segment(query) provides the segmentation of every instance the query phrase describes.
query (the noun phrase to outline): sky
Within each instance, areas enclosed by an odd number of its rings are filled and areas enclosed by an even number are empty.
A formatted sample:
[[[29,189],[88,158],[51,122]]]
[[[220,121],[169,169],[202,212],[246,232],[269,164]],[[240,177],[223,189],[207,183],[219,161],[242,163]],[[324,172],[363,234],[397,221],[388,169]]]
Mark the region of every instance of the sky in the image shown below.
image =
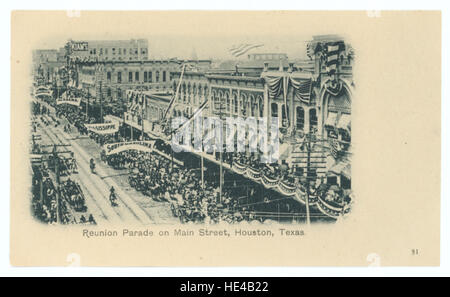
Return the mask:
[[[327,12],[312,14],[302,14],[298,12],[274,11],[262,12],[225,12],[192,11],[126,12],[86,12],[82,11],[79,17],[68,17],[66,12],[36,13],[23,15],[23,18],[29,21],[28,26],[33,28],[28,36],[35,48],[58,48],[63,46],[68,39],[79,40],[118,40],[143,38],[148,39],[150,58],[191,58],[194,49],[199,59],[233,59],[228,51],[232,46],[244,43],[261,43],[265,46],[251,51],[254,52],[271,52],[286,53],[290,59],[305,58],[306,44],[314,35],[329,34],[341,34],[347,28],[340,28],[338,20],[324,26],[323,19],[329,17]]]
[[[241,35],[231,36],[210,35],[206,36],[178,35],[163,35],[153,34],[146,36],[117,36],[111,35],[107,37],[103,36],[96,38],[91,35],[81,35],[75,36],[71,35],[54,37],[50,37],[46,40],[42,40],[38,46],[40,48],[61,48],[69,39],[78,40],[94,40],[98,39],[119,40],[135,38],[144,38],[148,40],[149,54],[149,59],[181,58],[192,58],[194,51],[199,59],[234,59],[229,50],[233,45],[237,45],[242,43],[259,44],[263,44],[263,46],[250,51],[247,53],[286,53],[290,59],[301,59],[306,58],[306,44],[312,37],[283,35],[272,36],[270,35],[250,36]],[[245,59],[247,55],[243,55],[240,59]]]

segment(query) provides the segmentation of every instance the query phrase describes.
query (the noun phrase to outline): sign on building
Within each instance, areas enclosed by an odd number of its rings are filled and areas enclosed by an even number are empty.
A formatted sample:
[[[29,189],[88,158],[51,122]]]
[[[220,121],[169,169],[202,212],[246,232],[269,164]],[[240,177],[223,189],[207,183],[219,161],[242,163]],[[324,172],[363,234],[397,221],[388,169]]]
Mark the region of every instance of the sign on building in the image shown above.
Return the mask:
[[[72,50],[73,51],[87,51],[88,49],[88,42],[74,42],[71,44]]]

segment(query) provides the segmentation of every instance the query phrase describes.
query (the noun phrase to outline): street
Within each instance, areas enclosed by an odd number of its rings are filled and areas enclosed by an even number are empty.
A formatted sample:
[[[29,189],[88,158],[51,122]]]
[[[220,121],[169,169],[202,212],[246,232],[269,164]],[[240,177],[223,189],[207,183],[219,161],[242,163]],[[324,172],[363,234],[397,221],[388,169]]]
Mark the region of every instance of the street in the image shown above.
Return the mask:
[[[41,121],[37,133],[42,136],[42,144],[70,144],[69,150],[73,151],[78,167],[78,174],[71,174],[70,178],[79,183],[86,199],[86,204],[88,208],[87,212],[93,215],[98,224],[106,223],[117,224],[123,222],[131,224],[137,223],[142,225],[155,224],[173,223],[178,220],[171,215],[169,202],[157,202],[130,187],[128,180],[128,170],[116,170],[103,163],[100,159],[100,147],[91,139],[86,136],[81,137],[77,131],[72,131],[72,133],[67,133],[63,131],[62,126],[68,124],[67,119],[61,119],[57,128],[53,123],[46,127]],[[111,186],[115,188],[118,200],[118,207],[112,207],[109,200],[109,195]],[[92,174],[89,167],[89,161],[92,155],[96,164],[96,173]]]

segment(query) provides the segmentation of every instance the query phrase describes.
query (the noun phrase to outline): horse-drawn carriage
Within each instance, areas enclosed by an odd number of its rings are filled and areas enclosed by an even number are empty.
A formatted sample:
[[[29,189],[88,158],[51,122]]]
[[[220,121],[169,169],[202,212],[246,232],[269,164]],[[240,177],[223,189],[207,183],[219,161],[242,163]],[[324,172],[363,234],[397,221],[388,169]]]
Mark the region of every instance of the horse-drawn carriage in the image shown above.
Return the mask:
[[[76,162],[74,158],[73,157],[69,157],[57,156],[50,155],[48,165],[51,170],[56,173],[56,166],[58,166],[59,175],[62,176],[67,176],[71,174],[69,173],[73,173],[76,172],[77,168]]]
[[[75,182],[69,179],[62,185],[61,190],[61,196],[68,204],[72,206],[75,211],[80,212],[84,212],[88,209],[87,208],[84,195],[78,183]]]

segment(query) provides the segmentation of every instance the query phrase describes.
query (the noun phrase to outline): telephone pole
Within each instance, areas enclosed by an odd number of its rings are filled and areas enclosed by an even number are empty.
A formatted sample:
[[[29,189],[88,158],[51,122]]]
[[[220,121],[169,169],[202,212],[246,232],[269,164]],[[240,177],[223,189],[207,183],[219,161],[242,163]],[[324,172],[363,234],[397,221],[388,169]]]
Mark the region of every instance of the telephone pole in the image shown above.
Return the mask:
[[[53,148],[52,152],[45,152],[41,153],[42,157],[44,157],[44,155],[52,155],[53,157],[53,163],[55,171],[56,187],[56,221],[57,223],[61,223],[60,204],[61,197],[60,188],[60,170],[59,166],[60,154],[71,153],[73,152],[67,150],[58,152],[57,149],[59,147],[66,147],[71,145],[69,144],[55,144],[51,145],[45,145],[41,147],[53,147]],[[44,162],[44,158],[42,158],[42,162]],[[43,196],[41,199],[43,200]]]
[[[323,145],[321,151],[313,152],[313,148],[312,144],[321,143],[325,142],[327,140],[319,139],[315,139],[315,134],[309,132],[305,134],[305,139],[302,146],[306,151],[301,152],[301,156],[295,158],[294,165],[299,163],[307,165],[302,167],[304,168],[303,176],[300,180],[306,188],[305,193],[306,224],[310,226],[310,210],[309,199],[311,194],[310,191],[310,183],[316,179],[317,170],[326,169],[324,157]],[[311,153],[316,153],[320,156],[314,155]]]
[[[101,79],[99,83],[100,89],[99,95],[100,97],[100,122],[103,123],[103,107],[102,96],[103,98],[102,91],[102,83]]]

